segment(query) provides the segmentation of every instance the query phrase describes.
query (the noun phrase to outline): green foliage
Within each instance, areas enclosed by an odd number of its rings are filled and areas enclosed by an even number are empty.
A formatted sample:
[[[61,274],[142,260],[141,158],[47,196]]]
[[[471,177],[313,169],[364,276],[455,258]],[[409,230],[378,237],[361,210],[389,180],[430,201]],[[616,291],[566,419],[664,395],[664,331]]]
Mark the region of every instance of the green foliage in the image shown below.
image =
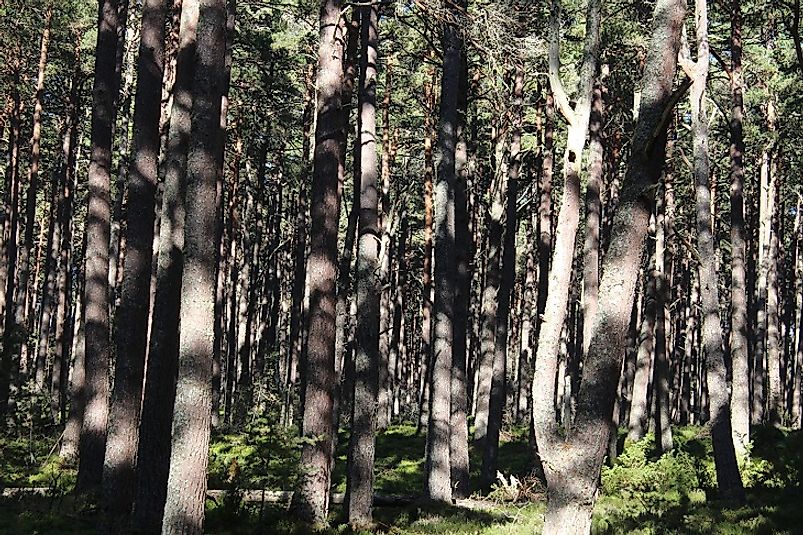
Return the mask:
[[[604,493],[618,498],[618,507],[621,513],[628,516],[638,515],[649,511],[659,513],[676,506],[706,499],[704,489],[707,480],[705,467],[696,461],[695,457],[686,450],[679,448],[656,459],[651,455],[655,448],[653,434],[648,434],[644,439],[627,445],[612,467],[604,467],[602,473],[602,485]]]
[[[264,417],[255,420],[247,425],[244,432],[214,435],[210,447],[209,470],[209,488],[232,490],[255,489],[281,490],[294,487],[300,450],[294,431],[285,428],[272,419]]]

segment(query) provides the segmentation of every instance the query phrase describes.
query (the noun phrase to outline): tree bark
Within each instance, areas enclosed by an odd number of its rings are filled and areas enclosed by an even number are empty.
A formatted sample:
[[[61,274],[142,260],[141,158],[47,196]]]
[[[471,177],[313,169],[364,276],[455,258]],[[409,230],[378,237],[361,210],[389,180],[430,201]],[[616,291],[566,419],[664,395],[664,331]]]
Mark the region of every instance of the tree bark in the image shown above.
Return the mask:
[[[450,415],[451,411],[450,394],[451,386],[454,303],[456,280],[456,271],[453,259],[455,248],[455,192],[456,180],[455,157],[457,139],[459,87],[464,44],[459,25],[466,8],[466,0],[457,0],[448,6],[446,21],[443,28],[443,72],[440,101],[440,121],[438,139],[440,158],[437,178],[434,189],[434,242],[435,261],[434,272],[435,286],[433,342],[430,379],[429,418],[427,437],[426,472],[426,498],[434,502],[451,503],[452,495],[450,471]]]
[[[748,310],[745,259],[746,255],[744,205],[744,160],[743,117],[742,38],[742,21],[741,0],[731,0],[731,28],[730,42],[731,56],[731,115],[730,122],[731,196],[731,329],[730,340],[732,371],[732,377],[742,379],[732,380],[731,408],[733,440],[737,458],[746,455],[750,432],[750,398],[748,332]]]
[[[379,343],[381,286],[382,282],[379,276],[381,225],[379,215],[379,192],[376,132],[376,90],[378,58],[378,6],[361,7],[361,53],[358,108],[358,126],[360,153],[360,202],[359,235],[356,277],[357,295],[357,317],[354,365],[354,386],[347,486],[348,502],[348,523],[356,531],[370,527],[372,523],[375,441],[379,395],[380,352]]]
[[[162,534],[203,534],[204,507],[206,495],[208,453],[211,418],[211,380],[214,338],[212,326],[214,321],[216,188],[218,155],[223,148],[219,131],[224,69],[227,14],[225,0],[200,0],[196,58],[197,66],[193,81],[190,143],[187,158],[185,235],[180,314],[186,319],[180,323],[177,382],[174,408],[172,445]]]
[[[307,370],[304,392],[303,438],[307,439],[302,448],[301,459],[301,480],[295,498],[295,508],[300,519],[310,524],[326,525],[328,513],[332,457],[335,364],[334,359],[336,319],[337,231],[340,208],[338,182],[345,158],[343,115],[343,28],[340,22],[341,0],[323,0],[321,4],[317,78],[318,95],[316,136],[312,190],[310,245],[308,265],[310,291],[309,330],[305,361]]]
[[[104,471],[104,515],[107,529],[116,532],[126,529],[136,486],[135,463],[147,343],[153,244],[155,198],[158,180],[159,134],[165,37],[165,0],[145,0],[142,11],[133,130],[133,148],[128,176],[127,251],[124,262],[120,305],[117,310],[117,321],[123,328],[118,329],[114,388],[111,399]]]
[[[539,333],[534,378],[534,412],[536,439],[541,447],[541,435],[546,440],[558,431],[554,405],[555,395],[555,376],[557,372],[561,335],[566,317],[580,207],[580,176],[582,155],[589,123],[594,80],[596,72],[600,38],[601,3],[597,0],[590,1],[587,8],[585,42],[576,107],[571,109],[560,78],[560,61],[559,38],[560,9],[557,0],[553,0],[551,14],[550,32],[549,73],[550,84],[558,108],[569,123],[566,152],[564,159],[564,192],[557,225],[555,249],[549,274],[549,286],[543,321]]]
[[[150,339],[137,453],[137,487],[132,516],[132,529],[147,532],[158,531],[161,526],[166,497],[171,450],[170,441],[178,364],[179,326],[183,266],[187,156],[191,129],[193,98],[191,90],[195,69],[195,57],[199,11],[199,0],[183,0],[181,15],[179,45],[176,61],[176,73],[168,139],[166,149],[165,174],[157,272],[156,296],[154,300],[152,330]]]
[[[110,338],[108,276],[109,264],[110,202],[109,195],[114,107],[119,87],[119,74],[115,70],[119,20],[118,0],[102,0],[99,5],[95,76],[93,93],[88,213],[85,231],[87,238],[85,257],[85,358],[86,380],[84,417],[79,448],[79,466],[76,487],[80,492],[92,492],[99,486],[102,478],[108,414]]]
[[[544,533],[589,533],[591,513],[598,489],[599,473],[608,445],[612,414],[641,259],[655,187],[660,175],[665,149],[666,114],[673,108],[672,81],[676,68],[681,29],[685,13],[685,2],[681,0],[661,0],[656,3],[651,45],[648,50],[640,111],[633,139],[630,163],[614,220],[610,244],[603,263],[599,300],[610,305],[599,309],[593,324],[591,341],[583,369],[583,376],[578,397],[575,421],[565,440],[559,437],[555,420],[537,422],[538,439],[548,483],[548,503]],[[540,396],[541,383],[535,382],[534,395]],[[551,396],[543,402],[552,404]]]
[[[51,27],[53,16],[53,3],[48,3],[45,11],[41,41],[33,116],[33,131],[31,141],[31,161],[29,169],[24,240],[19,252],[18,265],[17,316],[19,324],[25,327],[26,336],[23,340],[20,357],[23,362],[27,361],[28,341],[27,333],[32,330],[33,324],[29,296],[33,293],[30,287],[39,284],[35,277],[29,284],[30,272],[30,255],[34,245],[34,233],[41,153],[42,121],[45,74],[51,35]]]
[[[698,60],[693,63],[685,46],[679,61],[692,82],[690,95],[693,144],[695,191],[698,241],[701,308],[701,340],[705,357],[705,373],[710,403],[710,423],[719,492],[725,500],[743,504],[745,497],[732,439],[729,395],[726,378],[726,369],[719,310],[718,278],[715,261],[714,240],[712,226],[709,153],[708,144],[708,121],[705,100],[709,66],[708,21],[706,0],[695,0],[695,12]]]

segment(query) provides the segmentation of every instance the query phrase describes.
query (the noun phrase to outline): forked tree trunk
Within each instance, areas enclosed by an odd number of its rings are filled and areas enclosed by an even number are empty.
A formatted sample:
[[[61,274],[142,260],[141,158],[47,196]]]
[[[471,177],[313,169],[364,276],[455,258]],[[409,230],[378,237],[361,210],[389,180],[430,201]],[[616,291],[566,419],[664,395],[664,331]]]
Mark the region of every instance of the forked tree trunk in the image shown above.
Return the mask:
[[[672,93],[672,81],[676,69],[681,29],[685,13],[685,0],[658,0],[655,9],[653,36],[647,55],[640,112],[633,139],[630,163],[611,232],[611,241],[603,263],[599,299],[610,305],[599,309],[593,324],[591,341],[583,370],[575,421],[566,438],[560,438],[555,419],[537,422],[539,449],[543,458],[548,484],[548,502],[544,534],[578,534],[590,532],[592,511],[598,489],[600,468],[607,450],[616,392],[630,317],[655,186],[660,176],[665,150],[666,116],[675,103]],[[543,386],[536,383],[533,391],[539,389]]]
[[[695,0],[695,12],[698,60],[692,63],[686,46],[682,52],[681,64],[692,82],[690,93],[697,225],[701,307],[701,341],[704,353],[705,373],[710,403],[710,421],[717,477],[720,495],[728,501],[742,503],[745,498],[732,439],[729,395],[726,377],[726,368],[719,311],[718,277],[715,261],[715,252],[712,226],[708,132],[708,120],[705,101],[709,64],[707,0]]]
[[[567,313],[576,237],[580,212],[580,175],[582,158],[590,117],[590,113],[600,40],[601,0],[591,0],[587,7],[585,44],[576,106],[572,109],[560,78],[560,50],[559,46],[560,8],[557,0],[553,0],[550,18],[549,74],[550,84],[558,108],[569,123],[564,161],[564,191],[556,229],[555,248],[549,273],[549,286],[543,320],[539,332],[535,367],[533,396],[536,439],[541,448],[541,436],[548,441],[553,440],[547,436],[557,432],[554,404],[556,397],[555,379],[558,367],[561,337]]]

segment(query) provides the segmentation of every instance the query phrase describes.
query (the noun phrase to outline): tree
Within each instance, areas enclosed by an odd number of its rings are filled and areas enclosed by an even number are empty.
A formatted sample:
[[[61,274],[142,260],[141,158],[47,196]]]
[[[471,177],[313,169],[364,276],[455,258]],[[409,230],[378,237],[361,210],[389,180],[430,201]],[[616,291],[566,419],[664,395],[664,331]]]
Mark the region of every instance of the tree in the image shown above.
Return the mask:
[[[563,439],[560,435],[555,417],[536,420],[536,433],[547,481],[547,509],[544,534],[590,533],[591,514],[597,491],[601,466],[608,447],[611,419],[641,258],[652,205],[653,190],[660,176],[665,149],[667,119],[680,95],[672,92],[672,81],[676,69],[681,29],[685,13],[685,2],[680,0],[660,0],[655,5],[652,40],[646,57],[641,104],[632,144],[632,151],[618,206],[616,210],[607,253],[603,262],[599,300],[611,305],[598,310],[593,323],[591,341],[583,370],[574,423]],[[534,381],[534,399],[551,404],[553,399],[541,398],[543,385]]]
[[[379,218],[379,200],[378,165],[376,141],[376,85],[378,62],[378,6],[361,7],[361,45],[358,105],[358,129],[360,153],[360,203],[359,234],[356,277],[357,305],[356,342],[354,361],[354,390],[349,451],[348,496],[348,520],[353,530],[372,525],[375,443],[379,388],[379,369],[380,365],[379,344],[381,281],[379,277],[379,238],[382,231]]]
[[[84,309],[85,319],[85,355],[86,385],[84,401],[84,415],[79,448],[79,466],[76,487],[83,492],[93,491],[101,484],[103,470],[108,412],[110,336],[108,290],[110,213],[110,177],[114,105],[119,87],[119,74],[115,68],[119,26],[125,22],[120,20],[118,0],[102,0],[99,4],[95,75],[92,104],[91,153],[90,158],[88,216],[86,224],[85,281]]]
[[[455,210],[454,206],[456,181],[455,160],[458,119],[457,107],[462,63],[463,45],[459,24],[467,5],[466,0],[458,0],[447,5],[446,19],[443,29],[443,72],[440,101],[440,122],[438,136],[439,153],[438,173],[434,188],[434,213],[433,218],[435,263],[434,270],[435,288],[433,334],[433,341],[429,387],[429,419],[427,435],[426,476],[426,497],[431,501],[449,503],[452,497],[449,453],[450,449],[451,380],[454,302],[456,281],[456,271],[453,261],[455,233]]]
[[[123,328],[118,328],[114,389],[111,397],[103,481],[106,520],[110,529],[116,531],[126,525],[133,501],[136,483],[135,464],[147,344],[154,226],[154,206],[158,179],[159,137],[165,40],[165,22],[166,8],[164,0],[147,0],[143,3],[137,74],[137,84],[133,128],[133,147],[128,176],[127,244],[123,270],[122,291],[116,319]]]
[[[310,305],[308,312],[308,342],[305,355],[305,382],[302,394],[304,406],[302,436],[306,439],[301,452],[301,478],[294,506],[299,518],[311,524],[324,525],[327,521],[333,450],[335,352],[335,330],[337,255],[337,224],[340,208],[338,183],[345,156],[345,132],[341,110],[343,103],[343,67],[344,37],[340,14],[342,0],[321,0],[317,77],[318,97],[311,207],[310,251],[308,261]]]
[[[219,131],[224,69],[227,17],[225,0],[200,0],[197,34],[197,65],[193,79],[190,145],[188,150],[184,254],[181,297],[181,313],[185,320],[180,323],[178,361],[178,375],[173,416],[172,446],[162,533],[203,533],[204,508],[206,500],[208,451],[211,426],[213,335],[215,284],[215,254],[217,155],[223,148]]]
[[[200,6],[198,0],[183,0],[172,107],[166,152],[164,190],[162,201],[163,219],[160,232],[155,300],[153,306],[153,327],[150,340],[137,454],[138,470],[137,491],[132,514],[132,528],[147,531],[157,531],[161,525],[166,498],[171,452],[170,434],[176,390],[179,344],[179,325],[185,236],[186,188],[187,159],[192,125],[193,94],[191,89],[196,67],[197,30]]]
[[[707,0],[695,0],[695,15],[698,59],[692,63],[687,44],[681,49],[680,64],[692,82],[690,93],[694,162],[694,174],[697,221],[698,248],[700,256],[699,272],[701,293],[702,315],[701,337],[705,353],[706,376],[709,390],[711,426],[718,485],[721,496],[740,504],[745,498],[732,440],[730,407],[726,377],[726,368],[719,312],[718,278],[716,270],[713,234],[712,234],[708,124],[705,96],[709,69],[709,54]]]

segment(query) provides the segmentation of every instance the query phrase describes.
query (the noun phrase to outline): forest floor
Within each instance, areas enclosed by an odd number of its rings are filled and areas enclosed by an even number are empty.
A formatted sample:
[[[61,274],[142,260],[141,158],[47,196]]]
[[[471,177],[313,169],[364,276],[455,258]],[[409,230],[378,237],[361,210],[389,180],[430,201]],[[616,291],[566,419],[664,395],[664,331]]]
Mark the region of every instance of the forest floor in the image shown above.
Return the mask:
[[[803,533],[803,433],[763,428],[755,431],[750,461],[741,467],[748,494],[747,506],[729,510],[717,502],[710,439],[703,428],[689,427],[674,429],[675,451],[658,458],[653,452],[652,436],[626,446],[613,465],[605,468],[602,475],[602,494],[594,514],[594,533],[683,534],[790,534]],[[413,500],[398,506],[378,506],[375,510],[376,532],[395,534],[502,534],[539,533],[544,518],[543,487],[532,474],[532,462],[525,429],[514,429],[503,435],[498,468],[502,476],[488,496],[475,496],[452,507],[430,507],[415,500],[423,488],[424,462],[424,440],[411,425],[393,426],[377,437],[376,490],[382,496],[409,497]],[[292,488],[298,447],[291,435],[260,421],[249,424],[245,433],[215,434],[210,455],[210,487],[228,491],[208,501],[207,532],[217,534],[260,534],[293,535],[307,533],[287,512],[286,506],[245,500],[245,490],[260,488],[276,490]],[[0,534],[63,534],[92,532],[96,519],[96,507],[76,500],[70,493],[74,480],[74,469],[63,465],[51,454],[56,437],[36,437],[31,435],[0,439],[0,487],[48,487],[44,495],[24,494],[0,498]],[[340,433],[333,492],[344,492],[347,434]],[[333,506],[331,534],[349,533],[342,524],[343,506]],[[481,458],[479,451],[472,451],[471,459]],[[472,478],[477,479],[479,467],[473,467]]]

